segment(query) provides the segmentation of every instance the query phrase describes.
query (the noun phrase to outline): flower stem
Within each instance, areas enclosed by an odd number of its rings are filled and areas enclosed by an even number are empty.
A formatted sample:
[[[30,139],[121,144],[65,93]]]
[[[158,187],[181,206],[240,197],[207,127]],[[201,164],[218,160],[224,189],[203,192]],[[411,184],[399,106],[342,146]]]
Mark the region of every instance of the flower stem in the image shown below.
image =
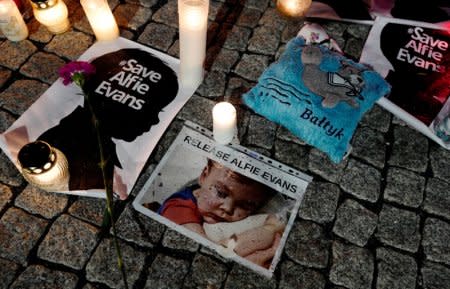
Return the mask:
[[[98,146],[99,146],[100,162],[99,166],[101,167],[103,181],[106,193],[107,212],[109,217],[113,232],[115,251],[116,249],[118,267],[121,272],[124,283],[124,289],[129,289],[128,285],[126,273],[121,251],[117,236],[116,224],[115,223],[114,216],[113,195],[112,182],[108,182],[108,180],[105,169],[107,161],[108,161],[105,156],[102,140],[100,132],[100,125],[98,120],[94,112],[87,93],[84,92],[85,103],[88,107],[92,117],[92,121],[94,125]]]

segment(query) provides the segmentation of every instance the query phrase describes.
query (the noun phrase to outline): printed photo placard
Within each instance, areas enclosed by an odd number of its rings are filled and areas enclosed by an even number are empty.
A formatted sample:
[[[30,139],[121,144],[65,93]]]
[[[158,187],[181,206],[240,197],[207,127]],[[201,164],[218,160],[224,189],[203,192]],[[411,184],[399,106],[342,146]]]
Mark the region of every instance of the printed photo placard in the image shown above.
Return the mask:
[[[109,160],[106,167],[106,172],[113,181],[114,192],[122,199],[127,198],[148,158],[161,136],[176,114],[194,92],[196,88],[184,88],[179,85],[178,80],[179,60],[158,51],[124,38],[119,38],[112,42],[95,42],[78,60],[91,62],[97,71],[86,80],[84,90],[88,92],[92,108],[100,124],[100,129],[103,136],[103,145]],[[102,174],[98,165],[100,161],[97,143],[90,112],[79,87],[74,84],[65,86],[60,78],[38,98],[9,129],[0,135],[0,146],[13,163],[19,168],[17,157],[19,151],[25,144],[38,140],[44,141],[63,152],[68,161],[70,179],[67,188],[63,193],[99,197],[105,197]]]
[[[271,277],[279,260],[307,186],[312,179],[307,175],[274,160],[261,155],[237,144],[223,145],[218,144],[213,140],[211,132],[191,122],[187,122],[135,199],[133,205],[136,210],[153,219],[160,222],[218,253],[222,256],[244,265],[267,277]]]

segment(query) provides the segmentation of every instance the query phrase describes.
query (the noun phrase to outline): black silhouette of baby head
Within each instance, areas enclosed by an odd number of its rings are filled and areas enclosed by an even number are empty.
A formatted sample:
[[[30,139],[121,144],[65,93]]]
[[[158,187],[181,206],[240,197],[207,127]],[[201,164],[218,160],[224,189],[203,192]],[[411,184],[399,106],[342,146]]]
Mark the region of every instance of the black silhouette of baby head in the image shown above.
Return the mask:
[[[178,82],[176,74],[168,65],[151,53],[138,49],[122,49],[101,56],[90,62],[96,67],[96,73],[86,80],[84,90],[89,92],[93,109],[101,124],[103,132],[112,137],[130,142],[140,135],[150,130],[151,126],[159,122],[158,113],[175,98],[178,92]]]

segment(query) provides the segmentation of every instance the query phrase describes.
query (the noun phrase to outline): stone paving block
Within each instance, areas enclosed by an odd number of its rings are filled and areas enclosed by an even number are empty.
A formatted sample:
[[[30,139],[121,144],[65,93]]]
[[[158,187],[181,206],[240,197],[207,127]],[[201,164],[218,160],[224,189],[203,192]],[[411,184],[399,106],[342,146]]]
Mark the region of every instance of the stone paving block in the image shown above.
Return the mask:
[[[158,243],[161,239],[165,229],[164,225],[140,213],[133,208],[129,204],[120,216],[116,223],[117,235],[121,238],[127,241],[132,242],[136,244],[144,247],[148,247],[152,248],[154,244]]]
[[[303,171],[307,170],[308,166],[308,161],[309,147],[287,142],[280,140],[275,140],[275,158],[281,162]]]
[[[329,277],[331,282],[337,285],[343,286],[350,289],[366,289],[371,287],[374,269],[374,262],[372,253],[366,249],[351,245],[346,245],[337,241],[334,242],[332,250],[333,254],[333,259]]]
[[[269,60],[268,56],[257,55],[249,54],[244,54],[241,59],[238,63],[234,70],[234,72],[243,78],[256,82],[260,75],[262,74],[269,64]]]
[[[99,229],[68,215],[61,215],[52,225],[48,233],[38,248],[38,257],[56,263],[62,264],[78,270],[82,269],[89,258],[92,252],[97,244],[98,240]]]
[[[4,84],[8,81],[11,75],[11,71],[5,68],[1,67],[0,68],[0,89],[2,88]]]
[[[376,249],[376,256],[378,272],[377,281],[377,289],[416,289],[417,265],[413,257],[407,256],[386,248],[382,247]]]
[[[398,208],[385,204],[384,204],[379,215],[377,231],[375,235],[382,243],[413,253],[417,252],[421,237],[419,227],[420,218],[416,213]]]
[[[0,133],[2,133],[4,132],[15,122],[16,118],[14,117],[9,113],[4,111],[0,111]],[[1,76],[1,71],[0,73],[0,78]]]
[[[170,26],[176,29],[178,29],[178,14],[177,1],[167,1],[167,3],[155,12],[152,17],[152,20],[162,23],[168,26]]]
[[[425,185],[425,178],[411,171],[393,167],[389,167],[387,174],[386,186],[384,192],[384,199],[406,206],[417,208],[420,206],[423,200],[423,193]]]
[[[307,267],[318,268],[325,268],[328,263],[330,242],[326,236],[324,230],[321,226],[309,221],[301,221],[297,220],[294,224],[290,232],[286,243],[285,250],[286,255],[296,262]]]
[[[214,71],[230,72],[239,59],[239,53],[236,51],[223,48],[224,49],[221,49],[214,62],[211,68]]]
[[[324,276],[320,273],[314,270],[303,267],[294,263],[290,261],[286,261],[281,264],[281,277],[278,289],[325,289],[326,280]]]
[[[340,181],[344,173],[345,168],[346,168],[348,163],[348,159],[346,159],[337,164],[331,161],[326,154],[319,150],[312,147],[309,154],[309,161],[308,166],[309,170],[318,175],[331,182],[336,183]]]
[[[397,166],[409,169],[421,173],[426,171],[428,160],[428,141],[425,136],[412,128],[400,126],[394,126],[394,142],[391,156],[387,163],[393,166]]]
[[[350,24],[349,24],[346,30],[347,33],[352,36],[363,40],[367,37],[370,30],[372,26],[370,25]],[[361,46],[358,47],[362,47],[362,44]]]
[[[0,258],[0,281],[1,279],[0,285],[0,289],[7,289],[8,287],[14,279],[17,272],[19,268],[19,265],[13,262],[3,259]]]
[[[282,43],[286,43],[296,36],[301,28],[303,27],[304,21],[301,19],[296,20],[292,19],[284,29],[283,29],[281,37],[281,41]]]
[[[299,209],[299,216],[304,219],[314,221],[318,223],[322,224],[330,222],[334,220],[335,214],[337,208],[340,191],[339,187],[337,185],[329,183],[318,182],[312,181],[307,188]]]
[[[269,279],[265,278],[251,270],[244,267],[236,263],[229,274],[225,283],[224,289],[234,289],[238,288],[255,289],[276,289],[276,282],[274,278]]]
[[[248,50],[257,54],[274,55],[278,48],[280,43],[281,32],[278,28],[270,26],[261,26],[254,29],[251,37],[248,43]]]
[[[377,169],[373,167],[360,162],[353,159],[350,159],[346,168],[343,176],[340,183],[342,189],[360,199],[374,203],[378,200],[380,194],[381,180],[381,173]]]
[[[164,234],[162,241],[162,245],[167,248],[178,250],[183,250],[191,252],[196,252],[199,248],[199,243],[198,243],[192,239],[183,235],[172,229],[168,228],[167,228]]]
[[[333,229],[333,233],[349,241],[350,242],[362,247],[366,245],[369,239],[376,229],[378,216],[374,213],[355,201],[347,198],[341,205],[336,212],[337,217]]]
[[[75,60],[91,46],[94,42],[94,38],[81,32],[69,31],[64,33],[56,35],[54,37],[49,44],[46,45],[44,49],[49,52],[52,52],[62,57],[67,58],[71,60]]]
[[[126,3],[129,3],[141,5],[141,6],[149,8],[157,4],[158,2],[158,0],[125,0]],[[111,7],[111,4],[110,5]]]
[[[201,254],[197,254],[194,259],[190,268],[189,273],[186,277],[184,284],[183,289],[206,288],[209,286],[214,286],[217,288],[221,288],[222,284],[225,280],[227,276],[227,269],[225,265],[207,256]]]
[[[75,274],[47,268],[41,265],[31,265],[24,270],[14,282],[9,289],[44,289],[57,288],[72,289],[76,288],[78,278]]]
[[[0,220],[0,257],[19,263],[24,266],[27,264],[27,258],[29,253],[36,244],[45,230],[47,223],[45,220],[28,214],[17,208],[11,207],[5,213]]]
[[[366,127],[359,127],[356,131],[353,137],[352,143],[353,149],[351,153],[354,156],[360,158],[364,160],[370,164],[380,169],[384,168],[385,161],[386,145],[384,137],[384,134],[370,128]]]
[[[243,2],[244,7],[255,9],[260,11],[264,11],[268,6],[270,2],[270,0],[245,0],[247,1]]]
[[[167,128],[166,132],[159,141],[158,146],[157,144],[155,156],[154,158],[155,162],[159,162],[172,144],[175,138],[177,137],[183,126],[183,122],[178,120],[175,120],[170,124],[168,130]]]
[[[17,169],[11,162],[9,158],[1,151],[0,154],[0,182],[1,182],[7,185],[17,187],[22,185],[25,181],[24,179]]]
[[[278,29],[281,31],[286,27],[288,23],[288,19],[281,14],[276,8],[267,8],[264,12],[261,18],[258,23],[260,25],[273,27]]]
[[[137,41],[141,43],[149,46],[163,51],[167,51],[171,45],[176,34],[176,29],[172,27],[162,24],[152,22],[146,26],[144,30],[140,35]],[[171,34],[174,37],[170,37]]]
[[[170,55],[174,57],[179,59],[179,40],[177,39],[171,46],[167,52],[169,56]]]
[[[152,15],[152,10],[143,7],[138,5],[128,4],[124,4],[118,6],[114,11],[114,16],[119,27],[124,27],[135,31],[136,30],[143,26],[146,22],[150,20]]]
[[[73,13],[71,18],[71,22],[74,28],[75,28],[80,31],[90,35],[94,35],[94,33],[83,9],[80,5]]]
[[[239,15],[239,16],[236,22],[236,25],[241,26],[252,28],[256,27],[260,18],[262,14],[259,10],[246,7],[245,6]]]
[[[427,260],[447,264],[445,265],[450,265],[450,224],[441,220],[433,218],[426,218],[423,233],[422,245]]]
[[[422,277],[423,283],[423,289],[450,289],[450,269],[446,267],[430,262],[425,262],[421,270]]]
[[[430,162],[434,177],[438,178],[450,183],[450,151],[445,149],[441,147],[436,144],[432,144],[430,151]]]
[[[232,103],[236,104],[240,104],[242,103],[241,96],[248,91],[253,87],[254,83],[248,81],[242,78],[238,77],[233,77],[229,79],[227,87],[225,93],[225,99],[226,99]]]
[[[208,18],[211,21],[219,22],[223,22],[228,14],[229,10],[228,6],[223,4],[223,3],[216,1],[209,1],[209,5]]]
[[[49,86],[41,82],[34,80],[17,80],[1,93],[0,94],[0,106],[5,109],[15,114],[20,115],[24,113],[40,96]]]
[[[68,197],[66,194],[62,194],[47,192],[35,187],[28,185],[18,196],[15,201],[15,205],[33,214],[38,214],[47,219],[50,219],[61,213],[64,210],[68,203]]]
[[[360,57],[361,53],[363,45],[364,45],[365,41],[361,39],[352,37],[348,39],[343,47],[343,50],[346,56],[351,58],[357,62]]]
[[[19,68],[37,49],[30,40],[24,40],[19,42],[5,41],[0,44],[0,51],[3,51],[0,55],[0,65],[15,70]]]
[[[226,74],[222,72],[216,71],[212,71],[207,73],[203,81],[198,88],[196,92],[200,95],[204,97],[212,99],[216,99],[223,96],[224,94],[226,83]]]
[[[46,53],[42,52],[38,52],[33,54],[29,60],[20,68],[20,73],[28,77],[32,78],[36,78],[46,83],[51,84],[58,79],[59,75],[58,71],[61,67],[65,65],[65,61],[53,54]]]
[[[2,211],[9,202],[10,204],[13,194],[10,188],[10,187],[7,186],[3,184],[0,184],[0,211]]]
[[[223,30],[219,32],[220,36],[218,36],[224,39],[223,47],[228,49],[241,51],[245,51],[251,34],[251,29],[244,27],[237,26],[233,26],[230,31],[228,26],[226,26]]]
[[[124,288],[124,282],[122,278],[122,275],[117,265],[117,257],[113,239],[103,239],[90,259],[86,267],[86,277],[88,281],[102,283],[112,288]],[[126,268],[127,281],[130,289],[134,284],[139,277],[143,269],[146,256],[144,252],[139,251],[119,240],[119,245],[121,249],[125,270]]]
[[[436,178],[432,178],[428,180],[426,188],[426,194],[423,207],[426,212],[440,216],[441,216],[450,220],[450,184],[440,180]]]
[[[363,126],[368,126],[372,128],[385,133],[389,131],[391,120],[391,113],[386,110],[378,105],[376,103],[363,117],[359,123]]]
[[[98,226],[102,226],[103,218],[105,212],[106,206],[106,200],[99,198],[83,197],[79,197],[70,207],[68,211],[69,214],[80,219],[91,223]]]
[[[34,18],[27,23],[27,26],[29,31],[29,35],[28,37],[30,40],[42,43],[48,43],[52,39],[54,35],[50,32],[48,30],[45,26],[41,24]]]
[[[276,124],[260,116],[252,114],[250,117],[247,134],[247,136],[244,142],[246,144],[258,146],[268,150],[272,148],[274,144],[276,129]]]
[[[276,137],[282,140],[286,141],[291,142],[302,145],[306,145],[306,142],[296,136],[289,131],[289,130],[282,126],[278,126]]]
[[[173,289],[182,288],[183,281],[188,271],[190,265],[189,261],[168,256],[160,254],[158,254],[148,270],[148,275],[146,283],[144,289]]]
[[[212,109],[217,102],[201,97],[197,95],[193,95],[188,101],[185,105],[180,111],[178,115],[179,118],[185,120],[190,120],[204,127],[212,130],[212,113]]]

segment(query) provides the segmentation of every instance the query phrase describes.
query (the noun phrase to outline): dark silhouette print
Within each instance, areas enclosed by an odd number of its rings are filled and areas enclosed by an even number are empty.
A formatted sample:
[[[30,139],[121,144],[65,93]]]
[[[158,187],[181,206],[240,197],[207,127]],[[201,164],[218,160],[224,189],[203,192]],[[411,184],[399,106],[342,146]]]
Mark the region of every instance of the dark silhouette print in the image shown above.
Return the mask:
[[[100,56],[91,62],[96,68],[96,73],[86,80],[83,91],[89,92],[90,102],[99,121],[102,141],[106,155],[109,156],[106,166],[107,178],[112,182],[115,166],[122,168],[117,155],[113,138],[131,142],[144,133],[149,131],[151,127],[159,122],[158,113],[175,98],[178,92],[178,82],[176,74],[169,66],[160,59],[148,52],[137,49],[123,49]],[[104,189],[101,170],[99,166],[100,160],[94,127],[88,107],[85,102],[84,105],[76,107],[74,111],[60,121],[58,125],[48,130],[39,137],[64,153],[68,160],[70,173],[69,190]]]

